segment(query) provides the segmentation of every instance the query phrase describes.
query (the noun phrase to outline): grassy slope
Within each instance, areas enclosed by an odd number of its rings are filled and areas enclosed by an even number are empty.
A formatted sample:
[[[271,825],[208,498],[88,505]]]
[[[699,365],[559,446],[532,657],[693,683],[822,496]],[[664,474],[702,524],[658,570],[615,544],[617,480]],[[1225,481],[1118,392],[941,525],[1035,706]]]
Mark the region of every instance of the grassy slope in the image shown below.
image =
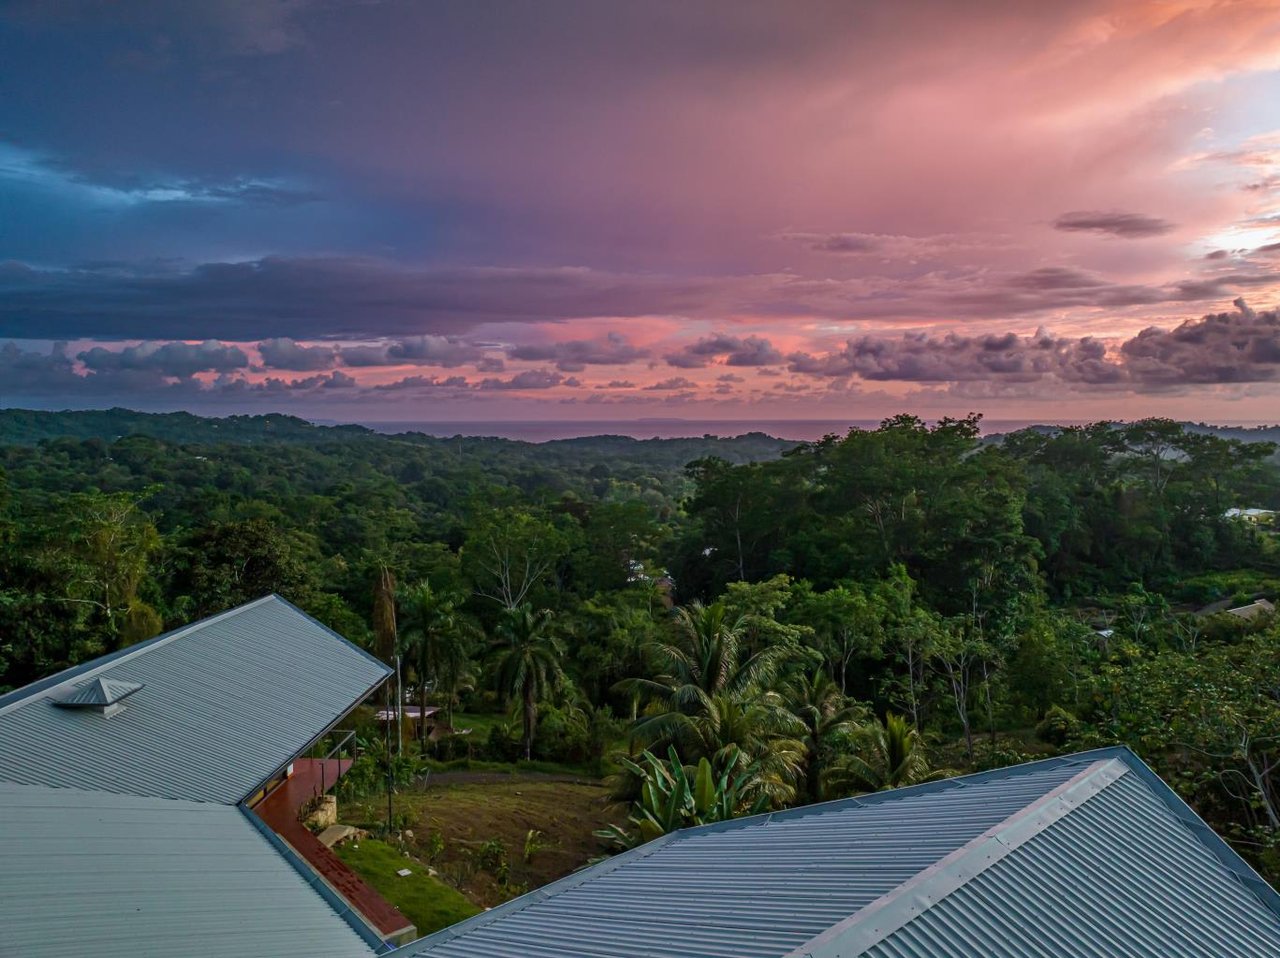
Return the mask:
[[[371,839],[365,839],[357,843],[347,842],[334,849],[338,856],[370,885],[414,923],[420,935],[424,935],[476,914],[481,910],[459,892],[428,874],[426,866],[417,860],[408,858],[386,843]],[[410,868],[414,874],[402,877],[395,873],[401,868]]]
[[[415,857],[430,861],[444,879],[479,905],[491,906],[570,873],[602,852],[592,832],[620,816],[605,805],[605,792],[598,781],[577,777],[524,773],[471,771],[436,774],[423,792],[397,794],[394,800],[397,814],[409,814],[414,835],[409,844]],[[375,799],[347,802],[341,810],[343,819],[354,824],[373,824],[385,818],[385,806]],[[502,843],[509,873],[506,885],[500,882],[491,861],[485,862],[483,844],[495,840]],[[531,830],[543,833],[530,862],[524,860],[526,838]],[[443,840],[443,850],[433,851],[431,845],[433,834]]]

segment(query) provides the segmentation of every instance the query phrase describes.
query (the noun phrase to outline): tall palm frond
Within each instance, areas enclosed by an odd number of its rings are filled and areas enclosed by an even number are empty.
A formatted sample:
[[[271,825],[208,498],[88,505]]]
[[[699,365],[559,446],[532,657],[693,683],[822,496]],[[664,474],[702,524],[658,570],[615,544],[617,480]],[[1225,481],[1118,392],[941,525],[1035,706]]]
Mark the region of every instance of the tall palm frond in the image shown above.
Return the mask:
[[[804,729],[803,742],[805,749],[803,784],[806,800],[810,802],[821,801],[825,796],[824,784],[828,771],[842,755],[848,755],[852,750],[852,743],[866,714],[866,708],[843,695],[837,684],[824,669],[819,668],[809,673],[796,676],[788,685],[786,692],[790,710]]]
[[[843,790],[877,791],[907,786],[925,781],[943,774],[939,772],[931,772],[927,755],[919,731],[902,717],[889,713],[882,722],[876,721],[865,725],[857,737],[858,753],[848,758],[832,775],[833,785]]]

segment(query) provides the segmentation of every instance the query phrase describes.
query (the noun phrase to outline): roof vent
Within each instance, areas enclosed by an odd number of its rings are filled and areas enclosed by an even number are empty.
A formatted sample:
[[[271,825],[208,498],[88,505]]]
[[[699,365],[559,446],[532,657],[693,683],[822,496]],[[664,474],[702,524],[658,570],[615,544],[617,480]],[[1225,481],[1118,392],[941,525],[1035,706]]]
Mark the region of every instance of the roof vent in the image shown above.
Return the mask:
[[[94,710],[105,716],[110,717],[124,710],[123,700],[142,688],[142,684],[98,678],[85,684],[74,687],[69,692],[53,700],[56,705],[66,708],[87,709]]]

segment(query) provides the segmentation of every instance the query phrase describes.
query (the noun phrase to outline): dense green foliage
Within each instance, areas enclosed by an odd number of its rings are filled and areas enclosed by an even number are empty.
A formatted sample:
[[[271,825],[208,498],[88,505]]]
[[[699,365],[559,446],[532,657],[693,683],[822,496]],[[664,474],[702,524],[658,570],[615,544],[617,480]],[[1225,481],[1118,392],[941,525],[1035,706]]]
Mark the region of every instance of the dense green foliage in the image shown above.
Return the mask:
[[[1274,876],[1280,829],[1280,627],[1266,611],[1249,618],[1211,613],[1280,593],[1280,550],[1274,525],[1226,517],[1229,507],[1280,508],[1280,475],[1273,445],[1160,420],[1019,433],[983,441],[974,418],[926,424],[904,415],[871,430],[799,445],[761,437],[640,442],[612,437],[542,444],[321,428],[279,416],[216,421],[115,412],[95,414],[0,413],[0,683],[13,686],[273,590],[382,656],[400,655],[407,701],[491,715],[484,734],[407,744],[414,757],[541,760],[600,769],[619,746],[615,794],[634,804],[616,839],[626,844],[658,829],[869,790],[1106,743],[1130,743],[1252,859]],[[369,788],[386,776],[370,763]]]

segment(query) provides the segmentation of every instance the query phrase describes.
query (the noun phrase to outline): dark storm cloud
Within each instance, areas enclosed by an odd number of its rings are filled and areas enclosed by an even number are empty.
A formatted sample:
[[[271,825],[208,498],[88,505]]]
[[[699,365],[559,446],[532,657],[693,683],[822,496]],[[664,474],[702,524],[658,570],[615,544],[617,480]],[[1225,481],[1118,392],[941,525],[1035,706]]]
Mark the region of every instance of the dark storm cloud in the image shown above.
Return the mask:
[[[856,232],[818,233],[789,231],[777,235],[782,240],[797,243],[811,251],[848,257],[869,256],[892,260],[912,261],[942,257],[960,252],[971,253],[980,250],[993,251],[1008,245],[1007,237],[972,233],[962,234],[949,233],[941,234],[913,235]]]
[[[311,393],[318,389],[355,388],[354,380],[340,372],[291,380],[271,378],[253,383],[239,375],[246,364],[221,344],[194,346],[183,343],[143,344],[125,356],[108,357],[95,348],[77,356],[84,370],[79,373],[64,344],[57,344],[48,352],[24,349],[12,342],[0,346],[0,402],[13,405],[32,404],[47,408],[75,408],[85,404],[102,405],[126,398],[132,407],[147,409],[184,408],[255,396],[286,397]],[[190,375],[191,371],[210,371],[220,366],[229,368],[206,383]]]
[[[372,345],[340,347],[336,351],[337,355],[345,365],[353,367],[370,367],[404,365],[429,365],[449,368],[478,362],[486,357],[482,348],[453,337],[425,334]]]
[[[1100,233],[1128,239],[1153,237],[1170,232],[1175,225],[1164,219],[1135,213],[1116,211],[1075,211],[1062,214],[1053,223],[1054,228],[1063,231]]]
[[[1069,267],[1045,267],[1018,274],[980,270],[933,274],[909,280],[811,279],[788,273],[708,276],[621,273],[577,267],[484,267],[420,268],[364,257],[269,257],[255,261],[207,263],[184,270],[167,263],[136,269],[114,263],[63,269],[36,269],[17,262],[0,263],[0,335],[16,338],[175,338],[244,341],[280,338],[302,339],[386,337],[388,342],[421,334],[451,338],[486,323],[548,323],[600,317],[682,316],[715,319],[728,315],[786,316],[809,315],[842,319],[993,318],[1080,307],[1117,308],[1235,297],[1243,290],[1277,282],[1274,272],[1230,273],[1155,286],[1118,283]],[[719,334],[666,356],[670,365],[692,369],[722,355],[728,365],[748,366],[779,362],[765,339]],[[408,351],[394,356],[377,345],[348,354],[351,364],[384,365],[391,360],[416,361]],[[626,347],[604,340],[598,348],[577,347],[590,356],[602,350],[621,354]]]
[[[1068,382],[1097,384],[1118,382],[1124,378],[1123,370],[1107,360],[1105,343],[1089,338],[1077,339],[1057,338],[1042,332],[1027,338],[1012,333],[981,336],[906,334],[897,339],[869,336],[849,340],[842,349],[819,357],[800,352],[788,356],[791,372],[829,377],[856,377],[863,380],[932,383],[980,380],[995,378],[1029,383],[1053,376]]]
[[[652,312],[675,313],[700,311],[719,301],[726,287],[762,286],[764,282],[615,274],[578,268],[493,268],[415,269],[388,262],[356,257],[300,258],[269,257],[257,261],[203,264],[184,272],[127,272],[116,268],[39,270],[17,263],[0,264],[0,334],[20,338],[149,338],[160,332],[188,338],[218,338],[241,341],[270,337],[310,338],[349,335],[421,333],[425,327],[438,336],[465,330],[485,322],[537,322],[599,316],[634,316]]]
[[[55,344],[50,352],[45,353],[21,349],[17,344],[10,342],[0,345],[0,398],[45,394],[50,391],[65,394],[82,386],[81,377],[74,372],[74,362],[63,343]]]
[[[265,367],[273,369],[296,371],[326,370],[333,366],[336,360],[336,348],[328,345],[312,346],[304,346],[287,337],[280,337],[259,342],[257,348]]]
[[[1006,282],[1009,288],[1035,291],[1086,290],[1104,288],[1109,285],[1106,281],[1078,270],[1062,267],[1045,267],[1012,277]]]
[[[697,385],[685,377],[675,377],[660,381],[644,387],[645,390],[652,391],[664,391],[681,390],[693,388]]]
[[[631,344],[620,333],[610,333],[602,340],[572,340],[560,342],[515,346],[508,350],[509,359],[553,362],[558,370],[565,372],[582,372],[587,365],[619,365],[632,363],[649,355],[649,351]]]
[[[548,369],[533,369],[518,373],[508,379],[487,378],[480,381],[477,388],[484,390],[548,389],[568,382],[563,375]]]
[[[799,351],[788,357],[791,373],[872,381],[901,381],[927,384],[958,383],[1032,384],[1051,381],[1079,388],[1110,387],[1140,392],[1162,391],[1186,385],[1270,382],[1280,378],[1280,318],[1276,311],[1256,312],[1238,298],[1236,312],[1216,314],[1185,322],[1171,330],[1151,327],[1120,344],[1112,353],[1102,341],[1091,337],[1058,337],[1042,331],[1030,337],[1011,334],[972,336],[911,333],[899,337],[867,336],[849,340],[842,348],[817,356]]]
[[[727,334],[717,333],[689,345],[665,357],[667,364],[679,368],[699,368],[722,356],[727,366],[752,367],[772,365],[782,361],[783,357],[768,340],[755,336],[739,337]]]
[[[151,371],[167,377],[188,377],[200,372],[227,372],[246,368],[249,364],[248,357],[241,348],[211,340],[201,343],[169,342],[165,343],[147,342],[117,350],[94,347],[76,356],[86,368],[95,372],[116,371]]]
[[[1237,312],[1215,314],[1184,322],[1172,330],[1150,327],[1124,343],[1120,353],[1132,381],[1146,385],[1171,387],[1188,384],[1263,382],[1275,380],[1280,372],[1280,315],[1277,311],[1255,312],[1241,299],[1237,299]]]
[[[451,376],[442,379],[434,376],[412,375],[390,383],[374,385],[369,391],[373,393],[384,394],[403,392],[423,392],[433,390],[449,390],[455,393],[468,389],[468,382],[465,376]]]
[[[882,246],[881,238],[873,234],[861,233],[807,233],[792,232],[782,234],[783,239],[797,242],[814,251],[841,254],[858,254],[878,251]]]
[[[1238,290],[1271,285],[1277,281],[1275,275],[1264,273],[1235,273],[1196,280],[1179,281],[1170,286],[1169,301],[1200,301],[1225,298],[1234,295]]]

